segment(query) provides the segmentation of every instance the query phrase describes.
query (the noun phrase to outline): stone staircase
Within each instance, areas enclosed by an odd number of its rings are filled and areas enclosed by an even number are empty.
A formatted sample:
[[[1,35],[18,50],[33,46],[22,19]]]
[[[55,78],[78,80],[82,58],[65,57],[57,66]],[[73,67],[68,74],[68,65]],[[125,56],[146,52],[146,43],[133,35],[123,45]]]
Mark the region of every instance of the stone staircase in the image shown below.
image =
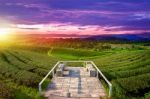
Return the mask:
[[[45,93],[45,97],[47,97],[49,99],[102,99],[107,96],[106,95],[104,88],[101,83],[97,77],[90,77],[88,72],[87,71],[84,67],[66,67],[64,74],[64,76],[62,77],[55,76],[52,80],[48,87],[46,92]],[[69,74],[68,72],[69,70]]]

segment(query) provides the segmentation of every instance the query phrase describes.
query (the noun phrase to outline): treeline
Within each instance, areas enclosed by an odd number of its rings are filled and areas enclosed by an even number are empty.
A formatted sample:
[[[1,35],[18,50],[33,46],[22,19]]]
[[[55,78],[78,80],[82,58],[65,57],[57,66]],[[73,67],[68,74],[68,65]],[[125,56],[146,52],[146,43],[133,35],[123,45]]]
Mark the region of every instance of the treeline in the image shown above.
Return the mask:
[[[72,38],[68,39],[65,39],[61,38],[57,39],[51,38],[30,38],[29,40],[25,40],[18,42],[20,41],[16,41],[16,43],[14,43],[12,48],[16,48],[23,49],[31,50],[43,53],[44,51],[44,53],[49,52],[47,51],[53,47],[55,47],[60,48],[58,47],[66,48],[83,49],[91,49],[97,51],[107,50],[112,49],[140,49],[138,50],[143,49],[145,48],[140,45],[146,46],[145,45],[147,46],[148,45],[147,41],[146,43],[136,42],[123,41],[113,40],[97,40],[81,39],[70,39]]]

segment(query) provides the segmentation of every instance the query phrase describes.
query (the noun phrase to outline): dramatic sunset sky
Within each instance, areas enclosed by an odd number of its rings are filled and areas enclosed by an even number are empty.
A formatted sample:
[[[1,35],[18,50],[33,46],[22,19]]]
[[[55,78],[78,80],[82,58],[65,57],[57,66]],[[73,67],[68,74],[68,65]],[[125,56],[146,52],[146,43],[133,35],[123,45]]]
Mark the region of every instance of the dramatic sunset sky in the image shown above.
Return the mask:
[[[113,34],[122,34],[129,33],[127,34],[136,33],[150,32],[150,0],[0,0],[0,30],[1,34],[4,34],[4,32],[26,34],[40,33],[45,34],[45,33],[60,34],[74,34],[86,35]]]

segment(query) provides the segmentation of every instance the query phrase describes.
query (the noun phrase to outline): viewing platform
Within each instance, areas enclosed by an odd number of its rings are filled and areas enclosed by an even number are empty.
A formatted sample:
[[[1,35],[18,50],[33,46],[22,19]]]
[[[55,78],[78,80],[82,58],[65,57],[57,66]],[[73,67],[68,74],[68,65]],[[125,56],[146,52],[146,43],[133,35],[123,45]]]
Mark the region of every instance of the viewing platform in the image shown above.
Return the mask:
[[[79,66],[73,67],[75,66],[69,66],[69,64],[67,64],[69,61],[62,61],[64,62],[58,62],[53,68],[39,84],[39,90],[43,95],[49,99],[101,99],[106,98],[111,96],[112,85],[111,84],[97,67],[95,67],[96,65],[92,62],[87,61],[82,63],[85,63],[84,66]],[[50,74],[52,74],[52,78],[50,83],[48,84],[47,88],[43,91],[42,92],[41,86],[44,81]],[[99,81],[99,76],[105,77],[103,79],[105,80],[109,87],[109,96],[107,96],[107,94],[100,80]],[[71,61],[69,62],[82,62],[80,61]]]

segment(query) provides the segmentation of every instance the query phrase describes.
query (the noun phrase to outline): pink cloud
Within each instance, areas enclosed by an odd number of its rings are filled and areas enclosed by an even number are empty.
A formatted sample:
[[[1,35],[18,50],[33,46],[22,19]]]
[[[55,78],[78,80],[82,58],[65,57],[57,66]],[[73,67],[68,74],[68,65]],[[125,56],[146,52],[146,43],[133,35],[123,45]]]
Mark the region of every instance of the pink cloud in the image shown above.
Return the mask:
[[[50,24],[39,24],[31,25],[21,24],[17,24],[15,28],[16,28],[17,33],[32,34],[69,34],[86,35],[93,35],[110,34],[128,34],[137,33],[146,32],[150,32],[150,30],[145,31],[141,30],[125,30],[124,31],[123,26],[106,26],[90,25],[83,26],[79,25],[75,25],[68,23],[69,24],[59,23],[52,23]]]

